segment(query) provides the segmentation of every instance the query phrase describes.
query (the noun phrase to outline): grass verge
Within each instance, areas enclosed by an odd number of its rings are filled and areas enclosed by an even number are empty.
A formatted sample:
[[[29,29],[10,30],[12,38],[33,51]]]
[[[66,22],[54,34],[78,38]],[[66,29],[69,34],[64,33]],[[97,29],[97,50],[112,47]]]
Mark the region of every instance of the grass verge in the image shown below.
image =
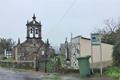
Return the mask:
[[[58,74],[51,74],[49,75],[45,76],[41,79],[44,80],[62,80]]]
[[[116,80],[120,80],[120,67],[110,67],[109,69],[108,67],[104,73],[106,76],[112,77],[118,79]]]

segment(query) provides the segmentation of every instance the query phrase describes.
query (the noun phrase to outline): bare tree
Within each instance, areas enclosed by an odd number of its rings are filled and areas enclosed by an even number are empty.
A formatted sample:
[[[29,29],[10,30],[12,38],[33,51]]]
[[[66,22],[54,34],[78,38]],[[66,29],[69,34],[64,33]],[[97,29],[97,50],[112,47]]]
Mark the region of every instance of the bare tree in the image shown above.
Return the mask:
[[[102,42],[105,42],[111,44],[116,44],[120,39],[120,22],[116,22],[112,19],[109,19],[105,21],[105,27],[103,29],[99,29],[96,31],[102,35]]]

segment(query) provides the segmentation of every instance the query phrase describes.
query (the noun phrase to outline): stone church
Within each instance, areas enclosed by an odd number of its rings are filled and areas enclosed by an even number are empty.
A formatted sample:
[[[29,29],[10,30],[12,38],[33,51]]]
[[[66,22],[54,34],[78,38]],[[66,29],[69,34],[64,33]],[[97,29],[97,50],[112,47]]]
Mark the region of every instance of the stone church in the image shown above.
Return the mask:
[[[41,34],[41,30],[42,26],[41,27],[41,22],[36,21],[36,18],[35,13],[32,18],[32,21],[29,22],[28,20],[26,25],[27,27],[27,31],[26,40],[22,43],[20,43],[20,39],[18,39],[18,43],[14,48],[14,56],[16,60],[33,60],[37,58],[42,59],[46,58],[47,56],[47,58],[52,54],[54,53],[54,49],[50,46],[48,39],[46,43],[44,42],[43,42]]]

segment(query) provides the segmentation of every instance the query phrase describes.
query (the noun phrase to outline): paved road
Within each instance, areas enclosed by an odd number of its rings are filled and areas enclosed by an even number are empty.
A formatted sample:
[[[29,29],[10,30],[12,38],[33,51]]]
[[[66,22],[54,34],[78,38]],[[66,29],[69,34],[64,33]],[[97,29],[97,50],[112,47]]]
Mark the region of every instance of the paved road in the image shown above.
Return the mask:
[[[21,72],[13,70],[6,69],[2,68],[0,68],[0,80],[45,80],[43,79],[44,77],[45,76],[42,77],[43,74],[39,73],[29,72]],[[69,75],[64,74],[66,75],[61,75],[61,80],[114,80],[114,79],[107,77],[93,77],[82,79],[80,79],[79,74],[67,74]],[[51,77],[51,75],[46,75],[47,77]],[[48,79],[46,80],[50,80],[52,79]]]
[[[20,72],[6,69],[0,68],[0,80],[41,80],[40,77],[40,76],[32,74],[33,73],[24,72]]]

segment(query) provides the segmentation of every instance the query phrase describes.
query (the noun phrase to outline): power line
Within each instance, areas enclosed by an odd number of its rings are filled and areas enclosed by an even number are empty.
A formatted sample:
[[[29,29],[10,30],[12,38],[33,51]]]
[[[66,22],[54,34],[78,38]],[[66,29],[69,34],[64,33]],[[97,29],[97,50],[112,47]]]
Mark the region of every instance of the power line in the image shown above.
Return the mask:
[[[71,4],[65,12],[64,14],[59,21],[58,24],[61,22],[62,22],[62,21],[65,17],[75,4],[77,0],[73,0]]]

